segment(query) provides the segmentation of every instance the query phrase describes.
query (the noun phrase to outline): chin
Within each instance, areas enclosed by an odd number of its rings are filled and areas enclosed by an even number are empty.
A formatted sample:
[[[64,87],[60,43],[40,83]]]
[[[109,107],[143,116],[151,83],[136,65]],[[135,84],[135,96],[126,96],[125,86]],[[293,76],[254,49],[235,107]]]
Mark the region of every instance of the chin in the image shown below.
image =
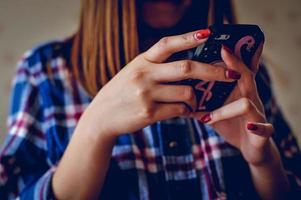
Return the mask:
[[[169,28],[176,24],[180,19],[183,15],[191,3],[191,0],[144,0],[143,2],[143,6],[142,13],[144,20],[151,26],[155,28]]]

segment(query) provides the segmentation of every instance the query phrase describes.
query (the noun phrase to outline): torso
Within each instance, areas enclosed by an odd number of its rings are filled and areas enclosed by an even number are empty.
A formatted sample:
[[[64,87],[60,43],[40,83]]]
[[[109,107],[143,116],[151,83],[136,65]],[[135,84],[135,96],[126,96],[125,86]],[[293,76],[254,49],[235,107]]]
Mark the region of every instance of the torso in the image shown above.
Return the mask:
[[[209,126],[205,126],[196,120],[192,119],[177,118],[169,120],[158,122],[134,133],[130,133],[119,137],[113,150],[111,164],[101,196],[105,199],[194,199],[226,199],[226,193],[228,199],[257,199],[250,176],[248,167],[238,150],[230,145]],[[46,131],[48,158],[52,166],[58,163],[68,143],[80,116],[91,101],[91,99],[80,84],[74,78],[69,71],[69,64],[70,42],[53,42],[39,48],[34,54],[46,60],[52,72],[52,78],[46,74],[46,63],[42,63],[41,68],[37,68],[37,79],[39,83],[43,109],[50,126],[44,127]]]

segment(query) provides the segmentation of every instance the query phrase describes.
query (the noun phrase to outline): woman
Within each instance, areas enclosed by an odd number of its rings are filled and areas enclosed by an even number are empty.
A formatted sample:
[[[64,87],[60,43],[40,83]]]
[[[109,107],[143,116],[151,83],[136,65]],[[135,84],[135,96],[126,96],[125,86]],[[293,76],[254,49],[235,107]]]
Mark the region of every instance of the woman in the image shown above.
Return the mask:
[[[227,68],[217,68],[207,64],[188,61],[184,50],[193,48],[205,42],[209,34],[206,23],[234,22],[230,1],[166,0],[121,1],[85,0],[82,4],[81,20],[79,29],[72,39],[61,42],[54,42],[43,45],[27,53],[19,64],[12,96],[8,135],[1,152],[1,198],[48,199],[138,199],[283,199],[298,193],[301,175],[298,166],[301,162],[297,144],[273,99],[266,71],[258,65],[262,47],[257,52],[250,70],[224,46],[221,53]],[[167,83],[188,78],[224,81],[238,80],[238,84],[224,106],[210,113],[192,113],[185,104],[196,107],[195,97],[190,86],[171,85]]]

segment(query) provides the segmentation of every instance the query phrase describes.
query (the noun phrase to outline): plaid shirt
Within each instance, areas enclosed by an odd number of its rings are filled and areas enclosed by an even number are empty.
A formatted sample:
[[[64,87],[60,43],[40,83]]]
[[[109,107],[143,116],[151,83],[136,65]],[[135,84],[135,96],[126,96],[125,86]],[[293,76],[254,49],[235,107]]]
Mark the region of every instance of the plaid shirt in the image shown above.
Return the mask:
[[[238,150],[230,145],[209,126],[192,119],[176,118],[151,124],[134,134],[126,134],[118,138],[113,150],[111,162],[101,194],[101,199],[126,199],[130,200],[143,199],[176,199],[259,199],[252,183],[249,169],[247,164]],[[13,83],[10,114],[8,118],[8,133],[0,154],[0,193],[1,199],[10,199],[18,197],[22,199],[54,199],[51,187],[51,179],[71,137],[78,120],[91,100],[81,85],[75,79],[70,72],[70,57],[71,41],[55,41],[38,47],[26,53],[18,65],[16,76]],[[256,78],[258,89],[264,105],[268,121],[274,124],[275,128],[274,140],[280,152],[284,166],[287,171],[294,192],[300,194],[301,179],[301,157],[296,141],[273,98],[269,79],[264,67],[261,67]],[[233,134],[237,134],[233,129]]]

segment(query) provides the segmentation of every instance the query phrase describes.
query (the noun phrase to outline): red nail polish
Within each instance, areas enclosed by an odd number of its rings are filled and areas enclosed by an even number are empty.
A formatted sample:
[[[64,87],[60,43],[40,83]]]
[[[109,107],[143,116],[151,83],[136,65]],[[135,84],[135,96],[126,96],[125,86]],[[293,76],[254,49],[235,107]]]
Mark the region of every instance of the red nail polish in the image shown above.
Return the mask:
[[[227,46],[226,45],[222,45],[223,49],[225,49],[228,53],[233,54],[232,50]]]
[[[257,125],[256,125],[252,123],[248,123],[247,126],[248,131],[249,130],[256,131],[258,129]]]
[[[226,70],[226,73],[225,71],[226,78],[234,79],[235,80],[239,80],[241,78],[241,74],[236,71],[232,70],[228,70],[230,69]]]
[[[204,39],[209,37],[211,33],[210,29],[205,29],[201,30],[195,33],[194,36],[196,40],[199,40]]]
[[[210,121],[211,121],[211,114],[209,113],[207,115],[206,113],[203,117],[202,116],[200,120],[202,123],[206,123]]]

